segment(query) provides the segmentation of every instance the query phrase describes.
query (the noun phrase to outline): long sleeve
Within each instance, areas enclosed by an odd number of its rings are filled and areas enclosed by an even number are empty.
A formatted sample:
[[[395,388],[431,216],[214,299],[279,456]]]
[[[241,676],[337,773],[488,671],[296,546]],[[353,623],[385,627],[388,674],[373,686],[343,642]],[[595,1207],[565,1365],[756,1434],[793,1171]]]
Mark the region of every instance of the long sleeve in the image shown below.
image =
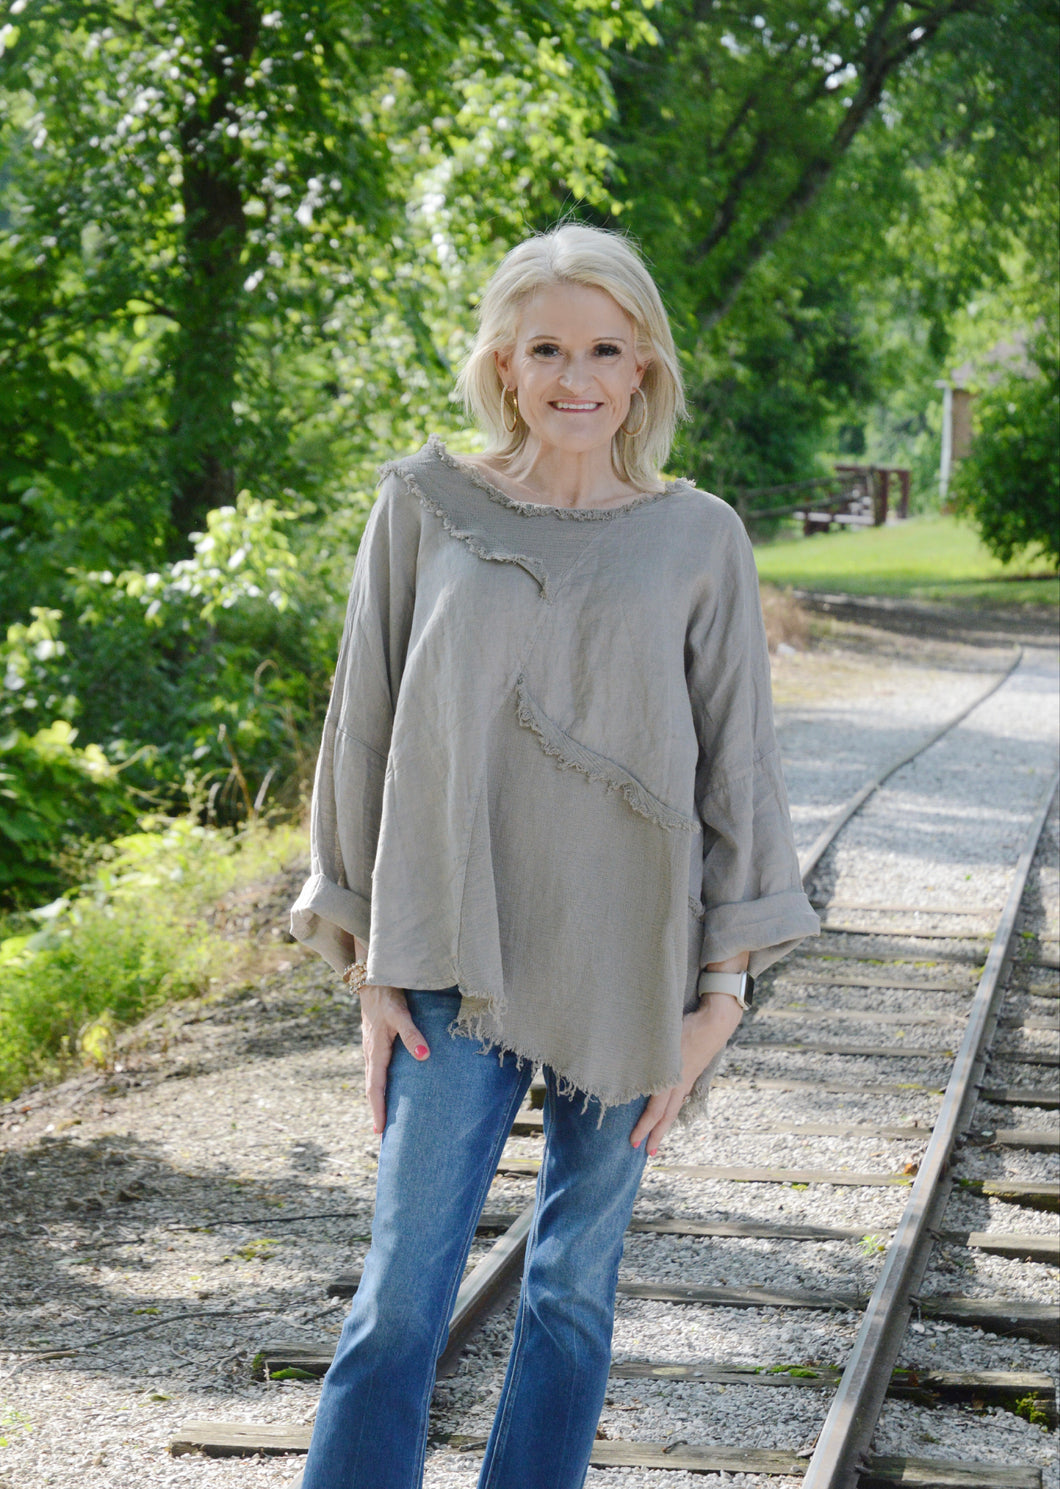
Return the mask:
[[[395,708],[411,628],[417,551],[420,533],[419,506],[409,501],[395,477],[387,476],[366,526],[355,566],[344,629],[317,763],[311,811],[310,875],[291,912],[291,934],[321,954],[338,971],[351,960],[353,935],[368,942],[371,928],[372,875],[381,822],[384,781]]]
[[[803,891],[773,720],[768,653],[751,546],[736,514],[727,514],[687,639],[686,671],[700,749],[696,780],[696,804],[703,830],[702,898],[704,909],[701,966],[750,950],[750,971],[757,975],[808,935],[818,934],[819,922]]]

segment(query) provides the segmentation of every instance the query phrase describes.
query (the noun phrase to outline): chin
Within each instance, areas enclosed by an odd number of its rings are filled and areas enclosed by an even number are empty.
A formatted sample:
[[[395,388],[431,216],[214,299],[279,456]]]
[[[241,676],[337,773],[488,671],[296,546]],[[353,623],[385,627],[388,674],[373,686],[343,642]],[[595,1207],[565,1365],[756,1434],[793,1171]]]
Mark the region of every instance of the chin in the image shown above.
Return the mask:
[[[531,426],[531,433],[542,442],[582,453],[597,448],[610,447],[614,432],[613,421],[598,414],[587,416],[570,416],[570,422],[566,422],[568,416],[560,415],[554,416],[536,429]],[[575,418],[579,420],[578,424],[573,423]]]

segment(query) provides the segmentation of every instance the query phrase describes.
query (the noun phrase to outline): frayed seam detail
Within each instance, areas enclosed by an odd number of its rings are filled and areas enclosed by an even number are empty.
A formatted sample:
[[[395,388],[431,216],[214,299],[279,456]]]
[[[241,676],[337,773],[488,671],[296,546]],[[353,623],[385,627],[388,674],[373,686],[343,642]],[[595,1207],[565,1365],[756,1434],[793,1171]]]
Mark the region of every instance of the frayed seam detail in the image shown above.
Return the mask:
[[[474,468],[460,461],[451,454],[439,436],[431,434],[427,442],[427,450],[447,466],[467,478],[470,483],[482,491],[496,503],[524,517],[534,516],[544,512],[564,520],[585,521],[599,521],[612,519],[639,508],[656,502],[689,484],[683,480],[668,481],[660,492],[648,492],[618,507],[606,508],[570,508],[554,506],[548,503],[525,502],[509,496]]]
[[[532,556],[488,548],[471,532],[459,526],[443,505],[424,491],[415,477],[402,462],[394,462],[381,469],[381,477],[391,473],[400,477],[410,492],[420,503],[422,507],[441,522],[444,529],[453,539],[463,542],[473,555],[484,561],[514,564],[524,569],[537,583],[546,602],[551,603],[553,596],[548,574],[541,563]]]
[[[620,793],[635,812],[667,830],[699,832],[699,823],[668,807],[651,794],[639,781],[617,764],[581,745],[544,714],[528,693],[522,676],[515,681],[518,722],[537,736],[545,754],[558,762],[558,769],[577,769],[591,781],[602,783],[608,791]]]

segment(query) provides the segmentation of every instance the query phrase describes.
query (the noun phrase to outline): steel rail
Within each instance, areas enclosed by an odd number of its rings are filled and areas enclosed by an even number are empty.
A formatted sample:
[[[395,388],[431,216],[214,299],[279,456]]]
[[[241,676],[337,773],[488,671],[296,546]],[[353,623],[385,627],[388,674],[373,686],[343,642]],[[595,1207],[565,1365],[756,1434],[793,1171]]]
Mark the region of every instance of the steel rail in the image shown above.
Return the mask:
[[[800,857],[800,873],[804,886],[840,830],[861,806],[894,774],[915,759],[957,726],[971,713],[994,694],[1008,680],[1023,658],[1023,647],[1016,646],[1014,659],[1004,673],[982,693],[923,741],[889,765],[863,786],[837,808],[803,858]]]
[[[465,1280],[459,1289],[449,1327],[448,1341],[438,1363],[437,1372],[440,1379],[452,1373],[468,1339],[483,1316],[503,1294],[510,1279],[522,1264],[535,1209],[532,1203],[523,1209]]]
[[[803,1481],[803,1489],[855,1489],[913,1307],[952,1184],[947,1172],[956,1139],[970,1121],[985,1071],[985,1049],[996,1025],[1002,994],[1002,976],[1012,959],[1018,912],[1035,852],[1060,781],[1060,772],[1052,780],[1035,811],[971,1009],[965,1034],[956,1056],[939,1115],[904,1212],[895,1233]]]

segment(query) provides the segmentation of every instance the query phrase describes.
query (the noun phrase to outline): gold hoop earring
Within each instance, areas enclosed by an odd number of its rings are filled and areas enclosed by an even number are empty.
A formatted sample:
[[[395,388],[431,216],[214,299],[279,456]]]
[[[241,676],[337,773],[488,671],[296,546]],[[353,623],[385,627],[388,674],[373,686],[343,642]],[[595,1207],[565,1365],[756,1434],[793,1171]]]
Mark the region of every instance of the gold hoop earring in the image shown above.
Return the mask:
[[[624,421],[620,428],[627,436],[634,439],[643,433],[648,421],[649,412],[646,398],[639,386],[634,389],[630,399],[630,411],[632,407],[632,398],[639,395],[642,402],[641,419],[635,428],[628,428]],[[629,411],[627,411],[626,419],[629,417]]]
[[[516,431],[519,421],[519,409],[516,393],[502,384],[500,403],[501,422],[505,430],[510,434]],[[509,393],[511,397],[511,411],[513,415],[512,422],[508,422],[509,407],[508,402]]]

